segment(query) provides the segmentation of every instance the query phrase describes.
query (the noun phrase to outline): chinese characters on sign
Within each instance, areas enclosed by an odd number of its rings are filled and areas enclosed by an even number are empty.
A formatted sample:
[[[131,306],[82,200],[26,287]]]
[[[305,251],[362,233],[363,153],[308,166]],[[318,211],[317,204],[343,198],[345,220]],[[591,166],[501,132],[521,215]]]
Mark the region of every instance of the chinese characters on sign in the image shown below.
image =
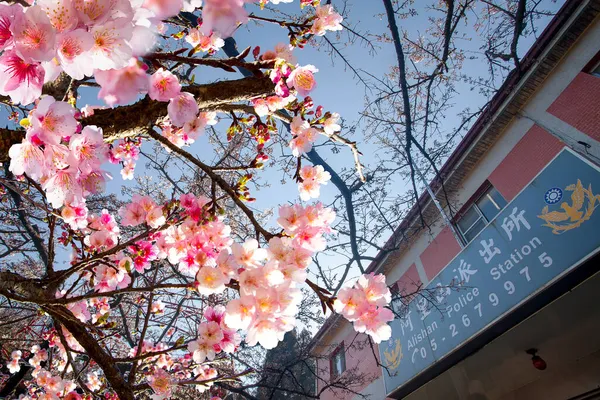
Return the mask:
[[[570,151],[565,149],[464,249],[429,283],[428,288],[436,288],[434,299],[418,297],[401,314],[403,318],[392,321],[392,339],[380,346],[381,358],[387,363],[390,374],[383,370],[387,393],[403,385],[440,360],[519,306],[524,301],[543,289],[599,249],[600,238],[596,231],[600,220],[600,211],[593,213],[600,202],[600,171]],[[572,204],[565,198],[570,191]]]

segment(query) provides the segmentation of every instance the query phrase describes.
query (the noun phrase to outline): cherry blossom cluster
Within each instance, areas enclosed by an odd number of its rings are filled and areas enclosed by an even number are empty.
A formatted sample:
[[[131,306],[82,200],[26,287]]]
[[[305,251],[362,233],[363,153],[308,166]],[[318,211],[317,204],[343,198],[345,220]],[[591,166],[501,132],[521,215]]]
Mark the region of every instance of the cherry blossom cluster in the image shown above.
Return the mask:
[[[132,180],[134,176],[134,172],[137,161],[139,157],[141,144],[142,144],[142,139],[138,137],[133,138],[126,138],[122,140],[116,145],[110,149],[108,156],[109,161],[114,164],[118,164],[121,163],[123,167],[121,171],[121,175],[124,180]]]
[[[301,199],[306,201],[312,198],[318,198],[320,195],[320,186],[327,183],[331,178],[330,173],[324,170],[323,166],[318,165],[313,167],[307,166],[302,167],[299,173],[301,181],[298,184],[299,191]]]
[[[79,114],[76,109],[66,102],[60,102],[49,96],[44,96],[30,113],[25,123],[27,131],[22,143],[13,145],[9,150],[10,164],[10,171],[16,175],[26,174],[31,178],[41,183],[50,204],[56,209],[69,204],[65,211],[65,220],[75,229],[86,226],[87,210],[85,206],[85,197],[103,191],[107,175],[101,168],[101,164],[106,160],[108,148],[103,139],[102,130],[94,126],[81,127],[76,118]]]
[[[172,120],[168,119],[164,121],[160,126],[162,135],[168,139],[172,143],[178,147],[182,147],[194,143],[197,139],[205,130],[207,126],[211,126],[217,124],[218,121],[216,112],[200,112],[189,121],[183,124],[183,127],[178,127],[173,125]]]
[[[29,356],[28,364],[33,367],[31,374],[33,380],[26,383],[28,392],[26,396],[21,396],[20,399],[52,399],[81,400],[82,396],[78,394],[75,390],[77,386],[72,380],[64,379],[60,375],[55,375],[50,372],[51,367],[57,368],[58,371],[64,371],[67,363],[67,356],[64,348],[56,331],[53,328],[43,335],[48,344],[48,349],[43,349],[36,345],[32,346],[28,352]],[[19,350],[11,352],[12,359],[8,366],[11,373],[19,372],[20,368],[19,361],[24,354]],[[79,351],[83,350],[67,331],[63,329],[64,338],[68,346]],[[42,363],[48,364],[49,360],[49,353],[52,349],[56,349],[56,357],[52,357],[52,364],[43,367]]]
[[[223,39],[217,34],[213,32],[209,34],[204,34],[201,29],[195,28],[190,29],[185,37],[185,41],[190,44],[193,48],[195,52],[200,51],[205,52],[209,54],[213,54],[223,47],[225,43]]]
[[[202,365],[206,360],[210,361],[214,360],[216,354],[222,351],[226,353],[233,353],[241,343],[241,338],[235,329],[228,327],[224,320],[225,307],[220,306],[213,307],[207,307],[204,312],[204,317],[207,321],[200,324],[198,328],[198,338],[188,344],[188,349],[191,353],[195,362]]]
[[[333,305],[334,310],[338,313],[342,314],[347,320],[354,323],[354,327],[357,332],[365,333],[372,337],[376,343],[388,340],[391,336],[391,327],[386,323],[393,320],[394,316],[392,311],[386,307],[391,301],[391,294],[385,282],[385,275],[372,273],[360,276],[354,286],[341,289]]]
[[[175,15],[180,9],[169,9],[167,5],[178,2],[167,2],[116,0],[38,0],[35,5],[24,8],[17,4],[0,6],[0,38],[0,50],[4,51],[0,58],[0,94],[9,95],[14,103],[29,104],[40,96],[43,83],[54,80],[62,70],[76,80],[91,76],[96,72],[125,67],[133,56],[144,54],[154,46],[156,26],[160,19]]]

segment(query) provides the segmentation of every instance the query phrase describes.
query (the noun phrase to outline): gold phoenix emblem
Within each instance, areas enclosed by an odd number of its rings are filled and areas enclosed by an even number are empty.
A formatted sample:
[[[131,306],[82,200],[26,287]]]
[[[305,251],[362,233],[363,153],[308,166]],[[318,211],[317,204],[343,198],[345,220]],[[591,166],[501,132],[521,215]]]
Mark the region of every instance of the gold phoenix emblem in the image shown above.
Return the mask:
[[[385,357],[388,368],[395,369],[399,366],[403,357],[402,346],[399,339],[395,339],[395,346],[393,349],[389,348],[384,353],[384,357]]]
[[[595,209],[600,203],[600,195],[593,195],[591,183],[587,189],[584,188],[579,178],[576,184],[571,184],[564,189],[571,192],[571,205],[566,202],[562,202],[560,208],[564,211],[555,211],[549,212],[549,207],[545,206],[542,211],[542,214],[537,216],[546,222],[543,226],[551,227],[554,234],[560,234],[579,227],[586,221],[590,219]]]

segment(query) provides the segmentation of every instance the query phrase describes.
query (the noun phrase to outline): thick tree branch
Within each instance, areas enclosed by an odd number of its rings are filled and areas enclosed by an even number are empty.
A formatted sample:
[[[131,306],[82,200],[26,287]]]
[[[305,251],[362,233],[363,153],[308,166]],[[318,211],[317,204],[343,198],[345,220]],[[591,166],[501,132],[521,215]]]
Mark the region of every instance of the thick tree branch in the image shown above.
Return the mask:
[[[92,116],[83,119],[82,125],[94,125],[103,129],[105,141],[109,142],[139,134],[149,126],[154,124],[157,120],[166,116],[168,103],[155,101],[147,96],[141,100],[131,105],[107,109],[96,110]],[[195,97],[200,109],[209,109],[227,104],[250,100],[256,97],[265,96],[274,93],[274,85],[268,77],[251,77],[237,80],[224,81],[201,85],[195,85],[184,87],[182,91],[189,92]],[[19,130],[15,131],[0,128],[0,162],[8,161],[8,151],[11,145],[21,142],[25,135],[24,131]]]

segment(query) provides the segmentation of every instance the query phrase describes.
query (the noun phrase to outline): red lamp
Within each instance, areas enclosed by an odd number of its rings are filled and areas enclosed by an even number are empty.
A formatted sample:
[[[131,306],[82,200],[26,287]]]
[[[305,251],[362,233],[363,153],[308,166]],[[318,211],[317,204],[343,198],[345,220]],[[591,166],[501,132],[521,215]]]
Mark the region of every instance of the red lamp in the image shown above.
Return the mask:
[[[547,363],[541,357],[537,355],[538,350],[533,348],[526,351],[526,353],[532,356],[531,360],[534,367],[535,368],[542,371],[546,369],[547,367]]]

